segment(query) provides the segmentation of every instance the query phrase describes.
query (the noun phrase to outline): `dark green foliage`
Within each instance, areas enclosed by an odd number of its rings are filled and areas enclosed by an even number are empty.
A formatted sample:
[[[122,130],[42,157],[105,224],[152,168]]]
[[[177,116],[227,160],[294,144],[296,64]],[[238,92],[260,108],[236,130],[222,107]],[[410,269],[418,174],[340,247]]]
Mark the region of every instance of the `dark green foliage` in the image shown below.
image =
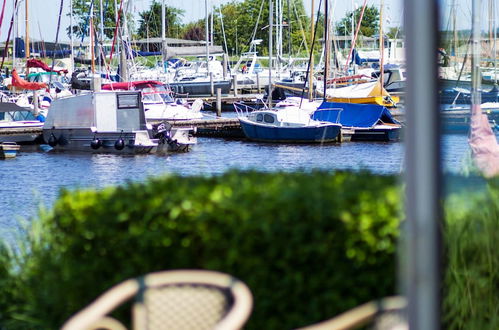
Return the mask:
[[[499,329],[499,252],[496,244],[499,240],[499,177],[493,181],[489,181],[486,192],[462,191],[459,195],[451,196],[447,202],[446,223],[447,227],[445,233],[447,270],[445,275],[444,290],[444,321],[446,329]]]
[[[379,22],[380,16],[379,9],[373,5],[369,5],[371,6],[366,6],[362,20],[359,35],[369,37],[373,36],[375,33],[379,33]],[[353,28],[353,32],[355,32],[362,11],[362,7],[358,7],[354,12],[347,12],[345,17],[341,21],[337,23],[336,28],[336,33],[339,35],[352,35],[352,16],[355,15],[355,19]]]
[[[73,32],[78,39],[84,36],[88,37],[90,29],[89,15],[90,13],[90,0],[73,0],[73,15],[74,19]],[[115,8],[114,1],[103,1],[104,32],[107,38],[113,38],[115,25],[116,25],[116,13],[119,9],[119,1],[118,4],[118,8]],[[98,30],[100,25],[100,2],[105,0],[93,0],[93,16],[95,29]],[[70,26],[66,29],[68,36],[70,35]],[[66,15],[70,16],[71,12]]]
[[[222,5],[214,10],[214,40],[216,45],[224,45],[222,30],[221,15],[223,18],[223,23],[227,43],[228,53],[233,55],[248,51],[253,34],[255,31],[255,39],[262,39],[262,43],[257,49],[260,55],[267,55],[269,35],[268,27],[269,23],[269,2],[266,0],[245,0],[241,1],[232,1]],[[304,50],[303,43],[311,44],[310,37],[310,19],[306,14],[302,0],[290,0],[288,9],[288,1],[283,1],[283,18],[284,22],[289,23],[283,30],[283,45],[285,53],[289,52],[289,38],[291,35],[291,53],[295,54]],[[317,39],[323,35],[323,23],[318,29]],[[274,24],[276,24],[275,11],[274,7]],[[306,40],[303,40],[303,35],[305,35]],[[274,36],[276,32],[276,28],[274,28]],[[301,31],[300,26],[305,30]],[[318,15],[315,11],[314,15]],[[261,14],[259,17],[261,7]]]
[[[247,329],[289,329],[323,320],[364,302],[395,293],[395,253],[401,201],[401,192],[395,177],[349,172],[275,173],[243,172],[233,171],[217,177],[183,177],[175,176],[151,179],[146,183],[130,183],[124,187],[108,188],[99,192],[87,191],[63,192],[50,213],[45,214],[36,222],[29,243],[31,251],[13,267],[6,260],[0,264],[0,272],[22,289],[12,297],[0,295],[0,307],[13,304],[17,313],[0,314],[0,326],[8,324],[10,329],[55,329],[72,314],[85,306],[106,289],[128,278],[157,270],[192,268],[217,270],[231,274],[248,284],[254,296],[254,310],[247,325]],[[5,288],[5,282],[0,282],[2,293]]]
[[[148,10],[139,13],[140,18],[137,33],[139,38],[146,38],[161,37],[162,25],[161,19],[162,15],[162,4],[155,0],[153,2]],[[179,38],[179,31],[181,27],[181,17],[185,14],[183,10],[173,7],[165,5],[165,33],[167,37],[172,37]]]

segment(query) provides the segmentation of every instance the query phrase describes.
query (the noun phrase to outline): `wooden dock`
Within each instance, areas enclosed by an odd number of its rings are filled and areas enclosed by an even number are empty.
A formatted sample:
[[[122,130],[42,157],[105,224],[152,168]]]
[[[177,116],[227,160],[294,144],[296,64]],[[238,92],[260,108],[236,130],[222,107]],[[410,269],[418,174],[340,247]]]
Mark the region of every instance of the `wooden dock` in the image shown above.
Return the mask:
[[[214,137],[237,138],[245,138],[243,133],[238,118],[217,118],[216,119],[198,120],[193,120],[171,121],[167,122],[173,127],[193,127],[195,131],[195,136]]]

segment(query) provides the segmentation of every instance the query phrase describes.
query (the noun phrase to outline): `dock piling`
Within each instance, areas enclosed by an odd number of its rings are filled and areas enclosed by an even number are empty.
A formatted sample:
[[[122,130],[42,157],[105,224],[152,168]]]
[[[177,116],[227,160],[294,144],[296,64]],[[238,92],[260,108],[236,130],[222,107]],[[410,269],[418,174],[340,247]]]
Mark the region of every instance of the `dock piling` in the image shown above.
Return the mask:
[[[221,117],[222,104],[221,89],[222,88],[217,88],[216,91],[216,113],[217,117]]]
[[[236,98],[238,95],[238,90],[237,75],[234,75],[232,76],[233,80],[233,93]]]
[[[257,92],[257,93],[261,93],[260,86],[260,79],[259,72],[257,72],[256,75]]]
[[[210,72],[210,88],[211,96],[214,96],[215,92],[214,94],[214,87],[213,72]]]

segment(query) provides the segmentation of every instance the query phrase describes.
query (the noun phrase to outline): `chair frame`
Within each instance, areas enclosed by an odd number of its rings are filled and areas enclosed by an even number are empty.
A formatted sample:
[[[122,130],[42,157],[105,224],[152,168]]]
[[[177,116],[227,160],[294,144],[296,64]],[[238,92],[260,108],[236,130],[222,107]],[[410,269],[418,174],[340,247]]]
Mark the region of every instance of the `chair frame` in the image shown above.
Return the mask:
[[[297,329],[298,330],[344,330],[357,328],[366,324],[384,312],[388,312],[402,310],[406,308],[407,303],[404,297],[397,296],[393,297],[388,297],[381,300],[369,302],[349,310],[331,319],[322,322]]]
[[[160,287],[165,285],[186,284],[209,285],[229,289],[234,298],[234,302],[228,312],[215,327],[216,330],[229,330],[240,329],[248,319],[252,309],[253,299],[250,290],[244,283],[229,275],[215,271],[197,270],[171,270],[151,273],[139,278],[127,280],[109,289],[88,306],[73,316],[62,326],[62,330],[114,329],[126,329],[120,322],[107,316],[111,311],[139,293],[141,290]],[[144,304],[140,302],[135,302],[133,308],[133,329],[146,329],[146,325],[141,322],[146,309]]]

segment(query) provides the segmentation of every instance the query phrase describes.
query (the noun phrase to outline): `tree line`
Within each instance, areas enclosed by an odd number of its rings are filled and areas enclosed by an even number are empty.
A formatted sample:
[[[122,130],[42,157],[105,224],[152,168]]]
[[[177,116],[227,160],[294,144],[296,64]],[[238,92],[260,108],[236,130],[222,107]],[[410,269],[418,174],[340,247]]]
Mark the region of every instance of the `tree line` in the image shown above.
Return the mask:
[[[252,39],[262,39],[262,47],[258,50],[261,55],[267,54],[269,11],[269,0],[234,0],[211,9],[209,22],[213,22],[213,43],[224,47],[228,54],[237,54],[249,50],[249,46]],[[282,0],[282,13],[283,39],[282,37],[283,52],[295,54],[303,53],[311,43],[311,25],[310,18],[306,13],[302,0]],[[107,0],[93,0],[93,12],[91,12],[88,0],[73,0],[73,14],[74,20],[73,33],[80,38],[84,37],[89,35],[89,18],[92,14],[95,27],[98,28],[100,24],[100,17],[99,13],[101,2],[104,9],[104,28],[105,36],[109,39],[113,37],[116,23],[116,13],[119,9],[121,1]],[[165,27],[166,37],[194,40],[205,40],[205,19],[183,24],[184,11],[166,4]],[[161,1],[154,0],[148,9],[138,13],[139,17],[137,26],[129,25],[133,39],[161,37]],[[376,35],[379,31],[379,9],[373,5],[366,7],[359,34],[368,37]],[[352,19],[357,23],[360,17],[361,7],[352,12],[347,12],[344,18],[334,25],[335,35],[352,35]],[[322,14],[313,13],[317,24],[316,40],[322,39],[324,27],[324,18]],[[132,14],[128,14],[128,21],[133,23]],[[320,42],[316,41],[316,47],[320,49]],[[124,17],[121,13],[122,22]],[[276,11],[274,6],[274,16]]]

